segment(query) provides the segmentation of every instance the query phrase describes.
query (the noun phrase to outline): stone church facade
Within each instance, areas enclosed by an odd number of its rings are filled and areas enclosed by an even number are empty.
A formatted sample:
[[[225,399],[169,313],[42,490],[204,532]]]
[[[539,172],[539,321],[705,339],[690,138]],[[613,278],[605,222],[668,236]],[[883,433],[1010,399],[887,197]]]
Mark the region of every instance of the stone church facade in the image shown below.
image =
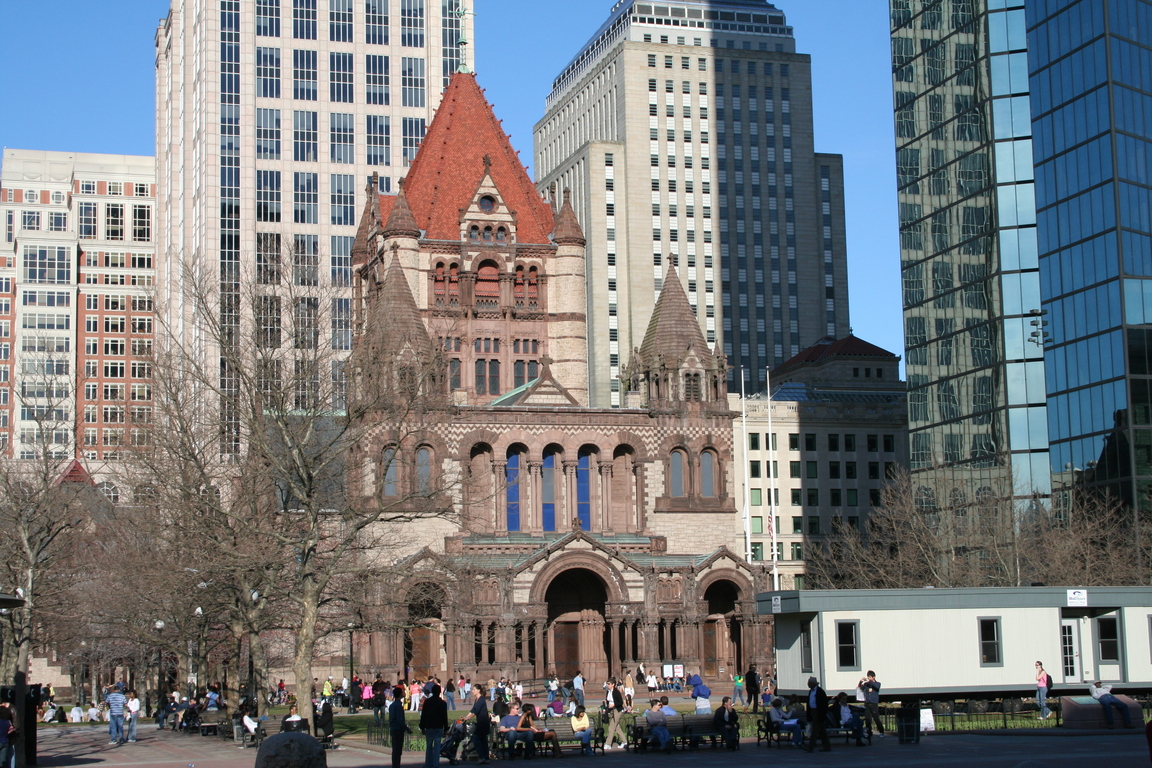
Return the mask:
[[[771,658],[771,628],[766,617],[756,616],[755,594],[770,588],[765,567],[744,560],[726,380],[726,359],[706,344],[675,268],[670,267],[644,339],[623,367],[624,408],[588,408],[585,240],[569,202],[541,200],[472,74],[456,74],[397,196],[379,196],[372,188],[352,255],[357,273],[352,389],[395,377],[395,367],[422,349],[435,349],[439,362],[433,385],[443,390],[446,416],[414,431],[365,415],[363,448],[352,459],[347,488],[365,502],[441,476],[462,479],[442,500],[453,516],[412,530],[409,556],[387,569],[387,589],[396,595],[395,628],[359,638],[356,653],[361,668],[529,679],[556,672],[567,679],[578,669],[593,680],[644,664],[651,669],[670,662],[715,679]]]

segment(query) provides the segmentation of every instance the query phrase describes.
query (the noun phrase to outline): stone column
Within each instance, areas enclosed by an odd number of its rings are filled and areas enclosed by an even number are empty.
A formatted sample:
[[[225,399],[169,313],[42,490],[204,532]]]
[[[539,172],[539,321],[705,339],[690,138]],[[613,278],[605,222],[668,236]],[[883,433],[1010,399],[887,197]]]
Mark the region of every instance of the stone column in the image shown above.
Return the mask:
[[[494,530],[498,533],[504,533],[508,531],[507,522],[507,494],[506,490],[507,470],[507,460],[492,460],[493,474],[494,506],[496,518]]]
[[[578,462],[566,460],[562,462],[565,477],[564,512],[563,522],[557,521],[557,531],[569,531],[574,529],[573,520],[577,517],[576,494],[576,475]]]
[[[513,626],[501,622],[496,625],[496,663],[501,666],[502,674],[505,667],[515,661],[515,638]]]
[[[609,660],[608,667],[609,675],[615,675],[622,676],[620,668],[620,661],[621,655],[620,650],[619,629],[622,622],[614,620],[608,620],[606,623],[610,632],[610,648],[611,656]]]
[[[661,623],[660,629],[663,646],[663,652],[661,655],[661,661],[671,661],[671,648],[670,621],[665,618]]]
[[[600,464],[599,468],[601,507],[601,528],[604,533],[612,533],[612,520],[611,516],[612,500],[612,484],[613,466],[610,462]]]
[[[643,532],[646,528],[646,514],[645,471],[644,464],[640,462],[634,462],[632,468],[635,482],[634,501],[634,506],[633,510],[636,528],[636,532]]]
[[[601,510],[602,485],[600,481],[600,468],[601,464],[598,455],[589,456],[588,479],[589,483],[589,531],[602,531]]]
[[[526,509],[529,510],[529,522],[527,526],[521,525],[526,530],[533,533],[539,533],[543,531],[542,498],[542,462],[530,461],[528,465],[530,479],[528,485],[530,489],[528,503],[526,507],[522,498],[521,511],[522,519]]]
[[[445,679],[454,679],[456,663],[457,635],[460,628],[454,623],[444,621],[442,623],[445,652]]]

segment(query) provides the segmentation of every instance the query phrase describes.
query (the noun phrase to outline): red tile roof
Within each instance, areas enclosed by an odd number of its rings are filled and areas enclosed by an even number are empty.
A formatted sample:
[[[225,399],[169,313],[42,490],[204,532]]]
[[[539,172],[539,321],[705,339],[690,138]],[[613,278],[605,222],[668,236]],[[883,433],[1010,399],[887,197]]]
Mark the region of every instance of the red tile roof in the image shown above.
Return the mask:
[[[519,243],[547,244],[554,227],[553,211],[541,198],[472,73],[456,73],[452,78],[406,177],[404,191],[416,221],[428,240],[460,240],[460,211],[469,206],[485,173],[485,155],[491,159],[490,174],[507,207],[516,214],[516,238]],[[381,221],[388,221],[394,197],[381,197]]]
[[[895,358],[894,354],[875,345],[851,335],[838,339],[826,337],[773,369],[774,372],[806,363],[818,363],[834,357],[872,357]]]

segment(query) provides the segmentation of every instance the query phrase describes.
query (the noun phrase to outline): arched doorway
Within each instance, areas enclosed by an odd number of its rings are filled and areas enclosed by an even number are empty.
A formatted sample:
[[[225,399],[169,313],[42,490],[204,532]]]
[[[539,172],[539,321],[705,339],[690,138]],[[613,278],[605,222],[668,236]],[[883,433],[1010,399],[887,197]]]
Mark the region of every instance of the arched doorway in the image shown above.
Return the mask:
[[[742,632],[738,604],[740,597],[739,587],[730,580],[718,580],[708,587],[704,595],[707,605],[707,616],[703,629],[703,641],[702,658],[705,677],[724,678],[743,668],[742,647]]]
[[[407,625],[404,632],[404,665],[411,676],[425,679],[430,675],[446,672],[447,663],[442,618],[442,608],[447,600],[442,586],[429,582],[423,582],[414,586],[409,593],[407,609]]]
[[[593,571],[583,568],[572,568],[561,573],[552,580],[544,594],[548,610],[548,643],[547,664],[565,681],[570,680],[579,669],[588,680],[602,680],[608,675],[608,638],[605,629],[605,618],[608,590],[602,578]]]

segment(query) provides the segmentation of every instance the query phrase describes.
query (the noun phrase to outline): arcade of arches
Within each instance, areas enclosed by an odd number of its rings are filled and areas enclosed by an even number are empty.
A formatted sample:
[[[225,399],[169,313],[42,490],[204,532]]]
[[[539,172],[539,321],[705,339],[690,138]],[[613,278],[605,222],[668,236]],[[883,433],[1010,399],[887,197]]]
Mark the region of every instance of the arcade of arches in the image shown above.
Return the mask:
[[[723,679],[752,663],[768,663],[772,639],[769,618],[756,615],[754,593],[768,589],[758,569],[753,573],[742,559],[725,549],[678,568],[666,561],[682,559],[607,550],[598,538],[579,531],[562,538],[512,570],[495,569],[471,582],[444,585],[418,580],[409,586],[408,629],[377,633],[360,653],[361,662],[381,671],[410,669],[412,674],[461,674],[478,679],[505,676],[522,679],[540,678],[554,671],[567,680],[579,670],[592,681],[644,665],[657,670],[661,664],[683,664],[688,671],[700,671],[706,679]],[[426,553],[409,565],[434,579],[444,557]]]

